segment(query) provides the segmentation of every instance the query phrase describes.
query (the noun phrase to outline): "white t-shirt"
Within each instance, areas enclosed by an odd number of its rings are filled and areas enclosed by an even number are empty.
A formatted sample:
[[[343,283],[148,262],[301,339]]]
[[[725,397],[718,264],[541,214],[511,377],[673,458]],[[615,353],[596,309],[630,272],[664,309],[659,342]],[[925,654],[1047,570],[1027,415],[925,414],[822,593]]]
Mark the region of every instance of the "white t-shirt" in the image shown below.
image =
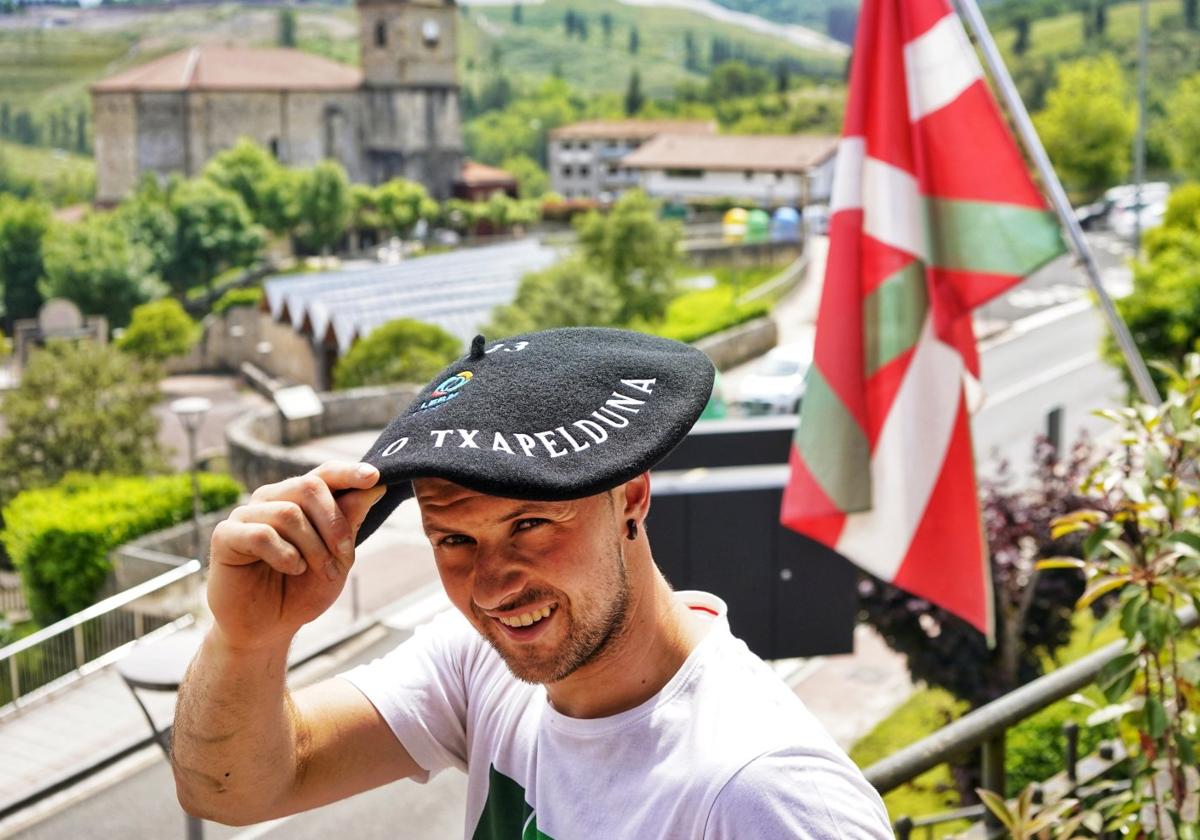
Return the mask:
[[[444,613],[386,656],[342,674],[373,703],[414,760],[426,771],[419,781],[450,766],[469,773],[465,837],[471,840],[618,840],[622,838],[703,838],[779,840],[783,838],[892,838],[886,812],[877,793],[794,694],[743,642],[730,634],[723,601],[705,593],[679,592],[675,596],[711,619],[711,629],[661,691],[637,707],[609,717],[582,720],[557,713],[548,701],[544,686],[519,682],[482,636],[457,611]]]

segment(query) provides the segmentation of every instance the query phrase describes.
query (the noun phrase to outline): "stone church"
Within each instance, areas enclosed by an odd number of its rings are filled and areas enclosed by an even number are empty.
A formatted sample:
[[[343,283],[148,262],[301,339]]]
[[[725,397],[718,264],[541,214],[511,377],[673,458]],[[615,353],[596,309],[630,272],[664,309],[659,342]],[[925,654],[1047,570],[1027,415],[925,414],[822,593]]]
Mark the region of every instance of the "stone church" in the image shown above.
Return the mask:
[[[422,183],[436,199],[449,198],[463,162],[456,61],[456,5],[454,0],[358,0],[361,69],[295,50],[199,46],[173,53],[96,83],[91,87],[98,203],[115,203],[132,190],[144,172],[198,174],[212,156],[247,136],[267,148],[286,166],[309,166],[328,157],[342,163],[353,182],[380,183],[399,176]]]

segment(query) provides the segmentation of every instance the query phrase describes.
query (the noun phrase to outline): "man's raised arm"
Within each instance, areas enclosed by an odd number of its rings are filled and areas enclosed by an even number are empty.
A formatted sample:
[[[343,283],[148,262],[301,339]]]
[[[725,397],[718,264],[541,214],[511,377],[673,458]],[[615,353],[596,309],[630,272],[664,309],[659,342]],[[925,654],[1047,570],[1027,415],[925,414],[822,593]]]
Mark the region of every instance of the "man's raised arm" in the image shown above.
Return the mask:
[[[213,532],[207,595],[215,622],[181,686],[174,725],[172,760],[179,800],[189,813],[220,822],[245,825],[315,807],[418,772],[419,768],[366,698],[344,680],[329,680],[291,695],[286,688],[287,651],[297,630],[327,610],[340,594],[354,559],[354,535],[369,509],[383,494],[375,468],[365,465],[330,462],[301,477],[262,487]],[[337,490],[348,491],[335,500]]]

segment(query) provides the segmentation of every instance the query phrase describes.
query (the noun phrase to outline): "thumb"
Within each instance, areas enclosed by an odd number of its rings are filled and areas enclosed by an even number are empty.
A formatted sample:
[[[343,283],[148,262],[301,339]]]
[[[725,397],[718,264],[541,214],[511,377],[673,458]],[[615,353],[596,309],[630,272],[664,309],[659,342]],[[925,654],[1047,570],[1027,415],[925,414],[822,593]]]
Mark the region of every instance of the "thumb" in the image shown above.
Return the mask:
[[[337,503],[355,535],[362,525],[371,507],[384,497],[389,485],[379,484],[371,488],[363,490],[354,490],[344,493],[337,498]]]

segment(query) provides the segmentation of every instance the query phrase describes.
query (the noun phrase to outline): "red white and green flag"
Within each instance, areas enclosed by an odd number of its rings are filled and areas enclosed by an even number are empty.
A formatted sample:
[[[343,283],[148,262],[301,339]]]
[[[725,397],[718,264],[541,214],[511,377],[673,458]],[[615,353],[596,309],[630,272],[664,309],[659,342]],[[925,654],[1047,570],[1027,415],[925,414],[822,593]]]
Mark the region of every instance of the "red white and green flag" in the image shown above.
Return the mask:
[[[781,513],[782,523],[827,545],[872,574],[947,609],[991,636],[993,622],[990,574],[977,497],[966,384],[979,375],[971,312],[1065,250],[1055,221],[1035,185],[991,95],[974,50],[947,0],[864,0],[856,39],[844,129],[835,165],[828,260],[818,318],[814,354]]]

